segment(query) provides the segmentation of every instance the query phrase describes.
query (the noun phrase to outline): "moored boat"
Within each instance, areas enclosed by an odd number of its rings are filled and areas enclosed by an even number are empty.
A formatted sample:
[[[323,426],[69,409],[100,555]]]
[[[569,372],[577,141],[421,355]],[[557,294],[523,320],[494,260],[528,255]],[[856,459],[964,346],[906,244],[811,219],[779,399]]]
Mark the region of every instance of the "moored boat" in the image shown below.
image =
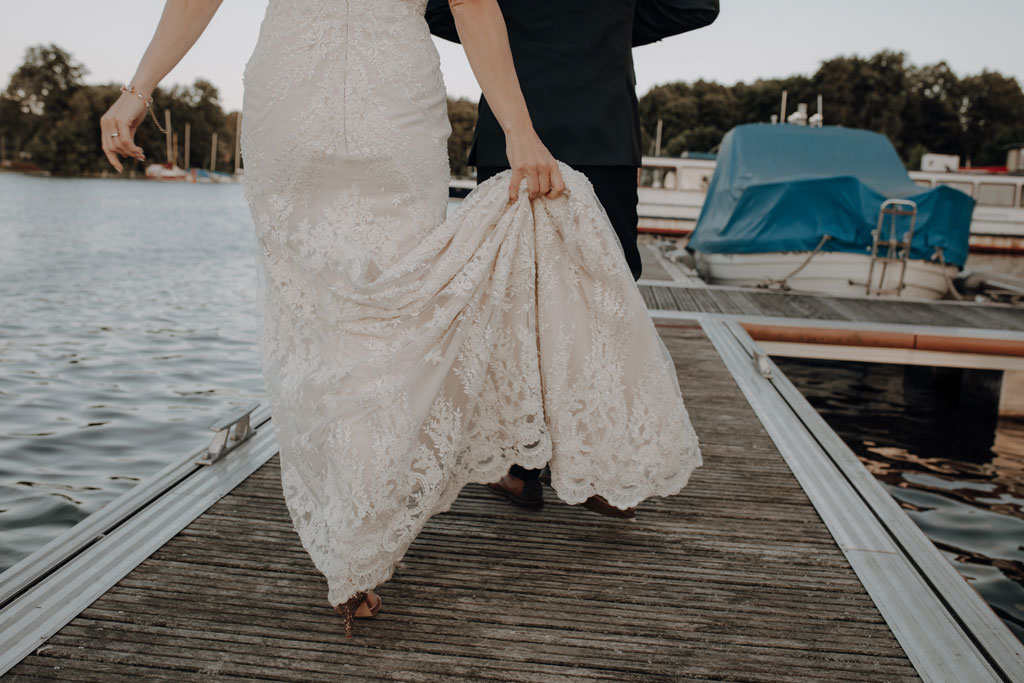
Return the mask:
[[[980,252],[1024,253],[1024,174],[958,169],[945,171],[913,170],[908,172],[909,178],[922,187],[948,186],[963,192],[975,200],[976,204],[970,228],[969,250]],[[638,210],[640,232],[673,236],[684,236],[692,233],[706,197],[707,186],[717,163],[711,155],[690,155],[681,157],[643,157]]]
[[[961,191],[945,186],[922,188],[911,180],[886,136],[865,130],[826,126],[818,128],[765,124],[745,124],[732,129],[724,138],[702,211],[687,245],[701,277],[712,284],[770,287],[836,295],[874,295],[910,298],[941,298],[951,290],[951,281],[966,261],[969,229],[975,201]]]
[[[645,233],[670,235],[689,234],[696,223],[705,200],[708,187],[717,163],[713,154],[687,154],[676,158],[643,156],[638,191],[638,230]]]
[[[145,167],[145,177],[149,179],[178,181],[185,181],[189,179],[188,172],[174,164],[168,163],[154,163]]]

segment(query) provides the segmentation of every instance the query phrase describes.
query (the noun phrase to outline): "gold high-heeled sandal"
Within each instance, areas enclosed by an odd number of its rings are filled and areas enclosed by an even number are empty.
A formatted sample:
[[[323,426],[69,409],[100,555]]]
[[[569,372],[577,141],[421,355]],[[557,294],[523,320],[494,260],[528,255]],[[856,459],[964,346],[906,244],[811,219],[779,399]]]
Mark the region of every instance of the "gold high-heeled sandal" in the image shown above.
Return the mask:
[[[382,605],[382,599],[373,591],[357,593],[344,603],[335,606],[335,610],[345,619],[346,638],[353,638],[354,618],[372,618],[378,614]],[[376,598],[376,604],[372,603],[369,596]],[[365,606],[364,614],[358,613]]]

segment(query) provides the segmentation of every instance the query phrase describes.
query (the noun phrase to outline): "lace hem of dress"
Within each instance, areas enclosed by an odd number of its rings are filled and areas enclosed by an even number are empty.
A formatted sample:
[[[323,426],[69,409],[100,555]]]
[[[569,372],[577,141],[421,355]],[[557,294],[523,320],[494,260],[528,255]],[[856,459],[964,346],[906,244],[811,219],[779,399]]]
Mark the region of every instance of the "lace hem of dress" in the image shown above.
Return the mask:
[[[325,577],[328,584],[327,599],[332,606],[341,604],[357,593],[372,589],[390,580],[404,555],[431,517],[449,511],[465,486],[472,483],[481,484],[497,481],[515,464],[531,469],[541,469],[550,463],[551,444],[546,430],[531,446],[521,446],[493,459],[495,464],[486,470],[455,474],[450,487],[428,514],[402,532],[406,540],[371,570],[353,574],[346,566],[335,567],[329,562],[316,566]],[[633,486],[622,489],[602,487],[592,483],[570,484],[553,477],[552,488],[560,499],[571,505],[578,505],[594,495],[601,495],[612,505],[621,509],[632,507],[653,496],[667,497],[680,493],[702,461],[697,441],[689,443],[680,455],[679,468],[672,477],[654,482],[646,487]],[[287,500],[293,518],[309,520],[299,533],[303,546],[314,560],[330,558],[333,554],[316,547],[310,531],[330,524],[318,514],[318,509],[307,496],[291,496]],[[300,485],[282,463],[282,486],[286,489]],[[344,551],[338,547],[335,553]]]

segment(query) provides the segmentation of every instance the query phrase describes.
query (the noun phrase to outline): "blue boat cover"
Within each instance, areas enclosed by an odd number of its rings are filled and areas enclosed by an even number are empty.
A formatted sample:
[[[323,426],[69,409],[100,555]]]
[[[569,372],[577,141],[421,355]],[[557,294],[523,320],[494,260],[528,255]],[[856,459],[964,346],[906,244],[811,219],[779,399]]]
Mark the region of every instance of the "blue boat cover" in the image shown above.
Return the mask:
[[[914,184],[887,136],[870,131],[833,126],[817,127],[759,124],[743,124],[729,131],[721,143],[717,164],[700,217],[686,248],[711,253],[749,253],[814,250],[825,233],[831,236],[821,250],[869,253],[882,201],[891,198],[909,199],[917,203],[918,213],[909,258],[938,261],[935,248],[942,247],[944,261],[963,267],[967,257],[969,229],[975,200],[963,192],[946,186],[926,188]],[[897,217],[898,240],[909,226],[909,218]],[[887,239],[889,221],[887,217],[881,239]]]

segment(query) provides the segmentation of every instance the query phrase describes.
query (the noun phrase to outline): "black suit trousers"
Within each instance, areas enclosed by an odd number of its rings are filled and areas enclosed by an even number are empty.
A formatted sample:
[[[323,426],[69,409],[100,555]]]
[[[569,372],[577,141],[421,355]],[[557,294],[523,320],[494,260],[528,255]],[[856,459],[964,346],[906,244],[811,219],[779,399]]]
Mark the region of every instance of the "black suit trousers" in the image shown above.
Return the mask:
[[[637,242],[638,215],[637,210],[637,168],[633,166],[580,166],[569,164],[576,170],[587,176],[593,186],[597,197],[607,213],[622,246],[626,261],[635,280],[640,278],[642,267]],[[481,166],[477,168],[477,182],[481,183],[508,168]],[[540,470],[528,470],[514,464],[510,471],[515,476],[523,480],[536,479],[540,474]]]

